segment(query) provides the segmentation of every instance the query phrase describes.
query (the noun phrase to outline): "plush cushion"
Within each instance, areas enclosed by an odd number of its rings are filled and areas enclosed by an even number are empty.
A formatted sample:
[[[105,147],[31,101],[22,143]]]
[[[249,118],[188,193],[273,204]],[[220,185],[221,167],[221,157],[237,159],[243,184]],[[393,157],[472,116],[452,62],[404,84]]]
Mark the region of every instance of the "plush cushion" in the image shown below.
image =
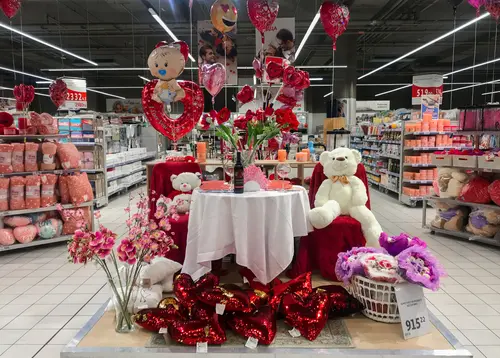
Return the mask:
[[[13,148],[12,144],[0,144],[0,174],[12,173],[13,172],[12,161],[12,156]]]
[[[42,162],[40,165],[40,169],[43,170],[54,170],[56,167],[55,160],[57,148],[57,144],[48,142],[47,143],[43,143],[41,147],[42,151],[43,159],[42,157]]]
[[[37,223],[46,220],[48,217],[48,213],[34,213],[32,214],[22,215],[6,217],[3,220],[4,223],[9,226],[14,228],[17,227],[24,226]]]
[[[25,144],[23,143],[13,143],[12,162],[13,172],[24,172],[24,158]]]
[[[27,209],[33,209],[40,208],[40,176],[36,175],[32,175],[30,176],[26,176],[26,186],[25,190],[26,196],[25,201],[25,205]]]
[[[64,223],[63,226],[63,235],[69,235],[73,234],[78,229],[86,227],[90,227],[91,220],[90,215],[90,209],[87,207],[83,208],[73,209],[65,209],[61,211],[61,217]]]
[[[57,149],[57,154],[61,163],[63,169],[77,169],[81,168],[80,154],[75,145],[71,143],[59,143]]]
[[[70,201],[70,197],[68,183],[68,176],[60,175],[58,181],[59,179],[59,188],[60,202],[63,204],[68,204]]]
[[[0,229],[0,246],[7,246],[11,245],[15,243],[15,239],[13,234],[13,230],[11,229]]]
[[[41,207],[46,207],[55,205],[57,203],[57,199],[55,191],[55,187],[58,179],[55,174],[46,174],[41,176]]]
[[[140,279],[150,279],[152,285],[159,284],[163,287],[163,292],[173,292],[173,282],[174,274],[179,271],[183,266],[179,263],[162,257],[158,257],[153,260],[151,264],[144,267],[141,272]]]
[[[60,236],[62,232],[63,227],[63,223],[62,220],[53,218],[36,224],[37,229],[38,231],[38,235],[43,239],[49,239]]]
[[[83,173],[70,176],[67,178],[69,191],[70,199],[73,205],[79,205],[85,202],[89,201],[94,200],[93,191],[88,178],[87,173]]]
[[[39,169],[38,166],[38,162],[37,158],[38,154],[39,144],[35,143],[25,143],[25,157],[24,166],[26,171],[36,171]]]
[[[12,177],[10,181],[10,199],[9,206],[11,210],[21,210],[26,208],[25,203],[25,185],[26,179],[22,177]]]
[[[9,209],[8,192],[9,188],[10,178],[0,178],[0,211],[5,211]]]
[[[37,230],[36,226],[32,225],[28,225],[21,227],[17,227],[13,230],[13,234],[16,240],[21,243],[23,244],[31,242],[34,240],[37,234]]]

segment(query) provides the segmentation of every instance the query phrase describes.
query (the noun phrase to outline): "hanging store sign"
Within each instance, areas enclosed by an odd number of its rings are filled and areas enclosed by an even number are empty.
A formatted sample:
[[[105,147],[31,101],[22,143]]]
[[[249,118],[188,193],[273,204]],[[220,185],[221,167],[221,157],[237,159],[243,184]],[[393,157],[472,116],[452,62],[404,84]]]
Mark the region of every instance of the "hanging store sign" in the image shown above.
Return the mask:
[[[65,78],[61,79],[66,83],[67,87],[67,91],[66,100],[59,110],[78,110],[87,108],[87,98],[86,79]]]
[[[421,105],[421,100],[423,96],[430,95],[439,95],[440,99],[439,103],[442,103],[443,83],[443,76],[436,74],[429,75],[421,75],[413,77],[412,96],[412,105]]]

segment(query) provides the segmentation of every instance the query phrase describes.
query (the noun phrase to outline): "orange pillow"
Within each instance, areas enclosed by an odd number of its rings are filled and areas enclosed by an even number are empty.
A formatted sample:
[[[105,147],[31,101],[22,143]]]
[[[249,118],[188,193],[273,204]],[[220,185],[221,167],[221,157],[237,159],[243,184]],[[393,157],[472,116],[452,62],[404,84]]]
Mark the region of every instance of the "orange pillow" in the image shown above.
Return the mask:
[[[87,173],[80,173],[82,174],[77,174],[67,177],[67,181],[71,203],[74,205],[79,205],[85,202],[89,201],[94,200],[93,191],[88,178]]]
[[[57,147],[57,155],[61,163],[63,169],[77,169],[81,168],[80,154],[75,145],[71,143],[59,143]]]

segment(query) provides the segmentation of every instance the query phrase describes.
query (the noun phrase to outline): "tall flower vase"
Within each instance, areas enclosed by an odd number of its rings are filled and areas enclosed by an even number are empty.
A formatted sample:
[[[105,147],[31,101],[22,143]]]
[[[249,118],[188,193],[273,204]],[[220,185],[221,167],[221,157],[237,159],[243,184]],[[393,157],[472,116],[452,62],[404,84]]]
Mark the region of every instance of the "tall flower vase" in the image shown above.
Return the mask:
[[[133,285],[130,284],[127,286],[124,281],[118,278],[113,279],[108,281],[111,291],[113,303],[115,310],[115,331],[118,333],[128,333],[135,330],[135,326],[132,319],[134,304],[136,300],[137,290],[133,289]]]
[[[255,163],[255,156],[257,152],[256,150],[242,150],[241,152],[242,162],[244,163],[242,163],[245,168]]]

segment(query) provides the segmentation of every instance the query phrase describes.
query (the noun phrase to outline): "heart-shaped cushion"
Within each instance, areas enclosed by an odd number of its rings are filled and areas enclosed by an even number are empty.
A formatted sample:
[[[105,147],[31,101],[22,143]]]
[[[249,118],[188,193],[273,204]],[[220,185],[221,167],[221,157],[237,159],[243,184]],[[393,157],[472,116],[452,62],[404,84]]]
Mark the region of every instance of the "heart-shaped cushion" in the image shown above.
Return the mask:
[[[206,290],[200,292],[198,296],[200,300],[206,304],[214,307],[218,304],[225,305],[225,312],[246,312],[251,311],[250,300],[247,294],[243,289],[236,285],[224,285],[223,287],[219,286]]]
[[[188,317],[183,315],[178,306],[170,304],[165,308],[161,308],[145,309],[138,312],[137,314],[133,315],[133,321],[139,326],[146,330],[153,332],[159,332],[163,328],[167,328],[171,322],[178,321],[187,320]]]
[[[260,344],[268,345],[272,343],[275,337],[277,329],[276,326],[276,313],[270,306],[266,306],[252,313],[235,313],[229,316],[226,322],[231,329],[238,334],[246,338],[256,338]]]
[[[190,307],[198,300],[198,294],[202,291],[208,290],[213,288],[219,284],[219,277],[216,276],[210,273],[209,273],[201,277],[195,284],[189,275],[185,274],[181,274],[177,276],[174,282],[173,287],[174,294],[183,305]]]
[[[324,291],[328,295],[330,304],[329,319],[348,316],[362,311],[364,307],[356,298],[348,293],[342,286],[334,285],[330,285],[328,286],[323,286],[315,288],[315,291]]]
[[[275,286],[272,291],[272,298],[270,304],[276,311],[280,304],[282,297],[289,293],[293,293],[300,297],[305,298],[312,293],[311,271],[301,275],[285,283]]]
[[[218,320],[218,316],[215,312],[209,320],[203,320],[193,319],[186,321],[175,321],[170,324],[168,330],[171,338],[176,342],[192,346],[200,342],[205,342],[210,345],[220,345],[226,341],[226,337],[224,329],[221,326]]]

